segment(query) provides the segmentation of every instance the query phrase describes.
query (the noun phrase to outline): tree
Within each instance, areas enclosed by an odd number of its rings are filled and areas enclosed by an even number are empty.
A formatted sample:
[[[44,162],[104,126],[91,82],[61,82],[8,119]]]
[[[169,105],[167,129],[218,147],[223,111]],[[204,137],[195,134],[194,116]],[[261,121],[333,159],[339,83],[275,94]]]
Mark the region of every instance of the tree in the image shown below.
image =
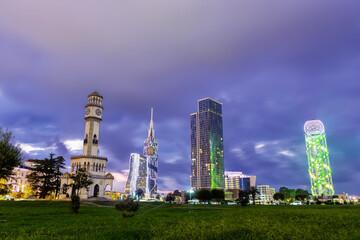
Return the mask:
[[[140,189],[140,188],[136,190],[135,193],[138,197],[138,199],[142,199],[144,197],[144,193],[143,189]]]
[[[289,189],[285,187],[281,187],[279,190],[279,192],[283,193],[285,198],[287,201],[291,201],[295,198],[296,194],[296,193],[295,189]]]
[[[259,194],[260,193],[258,189],[254,186],[251,186],[249,190],[249,194],[252,196],[253,204],[254,206],[255,204],[256,193],[257,194]]]
[[[307,197],[307,199],[310,195],[310,193],[306,190],[301,189],[297,189],[296,191],[296,195],[306,195]]]
[[[274,200],[278,200],[283,201],[285,198],[284,194],[280,192],[278,192],[273,195]]]
[[[297,194],[295,197],[295,199],[301,201],[305,201],[308,197],[308,195],[304,194]]]
[[[217,200],[215,201],[220,202],[224,200],[225,196],[224,190],[220,189],[212,189],[211,192],[211,198]]]
[[[46,158],[43,160],[34,160],[35,166],[30,169],[31,173],[27,176],[29,184],[31,185],[32,189],[39,193],[39,197],[44,199],[45,197],[54,192],[59,192],[60,184],[59,184],[61,173],[60,169],[63,169],[65,166],[65,160],[62,156],[56,157],[58,158],[53,158],[55,154],[51,153],[50,155],[50,159]]]
[[[9,180],[13,172],[14,167],[20,165],[22,159],[22,155],[20,147],[13,144],[12,145],[13,136],[11,132],[7,130],[3,131],[2,127],[0,127],[0,179],[2,179]],[[0,184],[0,189],[6,189],[6,193],[8,191],[8,187],[2,185],[6,185],[4,184]]]
[[[74,196],[71,196],[71,206],[72,212],[76,214],[78,213],[78,209],[80,208],[80,197],[76,195],[72,195]]]
[[[135,202],[132,198],[128,198],[126,199],[121,201],[115,204],[115,208],[120,211],[124,211],[123,216],[123,218],[133,217],[135,215],[133,214],[130,215],[128,212],[135,212],[138,210],[139,206],[138,202]]]
[[[201,189],[197,191],[196,190],[195,197],[195,198],[202,202],[208,201],[209,203],[211,199],[212,198],[210,190],[206,189]]]
[[[86,169],[84,168],[79,168],[75,173],[70,175],[70,179],[73,181],[69,186],[72,187],[72,191],[71,196],[78,195],[79,191],[79,190],[84,188],[88,190],[88,188],[92,183],[93,185],[93,181],[89,179],[89,175]],[[65,186],[66,189],[68,186]]]
[[[240,197],[237,200],[238,204],[239,203],[243,206],[247,206],[249,202],[249,192],[245,191],[239,190],[238,196]]]
[[[169,193],[166,197],[165,201],[171,203],[175,200],[175,198],[173,194]]]
[[[173,193],[173,194],[176,198],[177,195],[177,197],[181,197],[181,192],[179,190],[175,190]]]

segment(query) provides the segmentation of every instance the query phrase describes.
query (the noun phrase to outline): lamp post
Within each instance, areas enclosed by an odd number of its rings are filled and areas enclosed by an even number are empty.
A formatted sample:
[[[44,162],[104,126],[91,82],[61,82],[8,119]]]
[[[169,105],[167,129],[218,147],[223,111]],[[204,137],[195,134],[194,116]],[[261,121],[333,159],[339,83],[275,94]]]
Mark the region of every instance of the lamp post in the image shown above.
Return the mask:
[[[192,190],[189,190],[190,196],[190,201],[191,199],[191,193],[194,193],[194,190],[190,189]]]

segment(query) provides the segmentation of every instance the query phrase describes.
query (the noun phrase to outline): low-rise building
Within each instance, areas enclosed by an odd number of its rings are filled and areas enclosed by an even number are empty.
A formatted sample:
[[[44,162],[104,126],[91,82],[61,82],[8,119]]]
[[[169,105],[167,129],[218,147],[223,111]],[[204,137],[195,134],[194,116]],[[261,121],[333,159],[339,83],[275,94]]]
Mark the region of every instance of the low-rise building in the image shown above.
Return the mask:
[[[251,188],[249,187],[255,186],[256,182],[256,176],[254,176],[246,175],[241,172],[229,171],[225,171],[225,190],[236,189],[247,191]]]

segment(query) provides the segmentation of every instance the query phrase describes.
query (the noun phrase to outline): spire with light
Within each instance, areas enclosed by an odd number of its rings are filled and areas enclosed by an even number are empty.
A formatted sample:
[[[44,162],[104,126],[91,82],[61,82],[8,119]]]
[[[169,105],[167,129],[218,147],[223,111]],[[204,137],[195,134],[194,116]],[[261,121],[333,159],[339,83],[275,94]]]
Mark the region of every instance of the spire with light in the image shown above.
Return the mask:
[[[153,124],[154,126],[153,119],[153,108],[151,108],[151,114],[150,127],[148,131],[148,137],[150,138],[154,138],[154,131]]]

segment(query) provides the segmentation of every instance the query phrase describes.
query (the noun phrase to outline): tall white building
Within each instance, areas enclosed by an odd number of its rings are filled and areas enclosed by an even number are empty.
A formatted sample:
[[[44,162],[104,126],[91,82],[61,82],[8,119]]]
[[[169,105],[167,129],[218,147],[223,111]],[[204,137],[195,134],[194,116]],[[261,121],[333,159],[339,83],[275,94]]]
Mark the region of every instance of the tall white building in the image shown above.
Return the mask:
[[[109,190],[112,191],[113,183],[114,178],[111,173],[106,173],[106,167],[108,160],[106,157],[102,157],[98,155],[99,138],[100,130],[100,123],[102,119],[103,109],[102,103],[103,97],[98,92],[94,92],[88,96],[88,103],[85,107],[85,120],[86,120],[84,137],[83,148],[83,154],[79,156],[75,156],[71,157],[71,169],[70,173],[66,173],[62,176],[61,181],[62,191],[64,184],[69,184],[73,181],[69,178],[70,174],[75,174],[78,169],[83,168],[87,170],[89,177],[94,183],[87,189],[81,189],[79,194],[80,198],[85,199],[92,197],[105,197],[105,190]],[[60,198],[66,197],[66,194],[63,190]],[[71,188],[66,191],[71,195]]]
[[[275,200],[274,199],[273,196],[275,192],[275,190],[274,188],[270,188],[269,185],[258,185],[257,188],[259,192],[259,196],[262,204],[266,204],[270,203]]]

